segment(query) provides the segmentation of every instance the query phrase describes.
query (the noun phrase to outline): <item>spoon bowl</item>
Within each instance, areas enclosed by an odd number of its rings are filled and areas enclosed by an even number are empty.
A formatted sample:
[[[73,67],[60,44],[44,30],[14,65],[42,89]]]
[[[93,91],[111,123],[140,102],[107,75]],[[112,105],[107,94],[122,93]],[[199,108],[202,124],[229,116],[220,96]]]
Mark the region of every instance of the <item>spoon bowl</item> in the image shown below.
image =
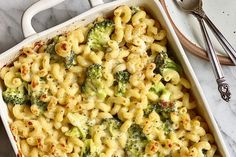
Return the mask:
[[[177,5],[180,6],[183,10],[188,11],[193,11],[202,7],[202,0],[177,0],[175,1],[179,4]]]

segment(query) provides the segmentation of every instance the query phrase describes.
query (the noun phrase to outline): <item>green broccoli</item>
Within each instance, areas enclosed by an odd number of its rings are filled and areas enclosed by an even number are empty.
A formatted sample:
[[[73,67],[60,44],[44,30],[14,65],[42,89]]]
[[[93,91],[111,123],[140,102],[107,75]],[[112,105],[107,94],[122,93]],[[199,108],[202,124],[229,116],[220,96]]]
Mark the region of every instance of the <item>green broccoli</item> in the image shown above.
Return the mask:
[[[58,55],[57,54],[55,50],[55,46],[58,42],[59,40],[59,36],[57,36],[49,40],[47,44],[46,51],[48,53],[50,53],[51,57],[52,64],[53,62],[57,62],[64,63],[65,68],[69,69],[72,66],[77,64],[76,55],[73,51],[70,52],[70,56],[69,54],[68,56],[64,58]]]
[[[66,136],[73,137],[79,137],[77,138],[81,137],[81,132],[79,128],[78,127],[74,127],[66,132],[65,133]]]
[[[19,87],[14,89],[12,88],[7,88],[7,90],[3,92],[3,98],[7,103],[18,104],[22,104],[29,103],[31,105],[36,105],[43,111],[45,111],[47,108],[47,103],[40,100],[42,95],[46,92],[42,91],[32,91],[29,85],[24,83]]]
[[[106,118],[108,119],[104,119],[101,124],[104,126],[105,126],[105,127],[110,134],[112,135],[110,136],[114,136],[117,132],[121,126],[121,121],[119,119],[115,118]]]
[[[102,83],[102,69],[103,69],[101,65],[97,64],[94,64],[89,66],[86,72],[86,78],[81,88],[81,91],[87,95],[89,96],[93,96],[95,95],[100,99],[104,99],[106,96],[106,94],[103,88]]]
[[[90,94],[96,92],[101,86],[102,70],[102,66],[98,64],[93,64],[89,66],[86,72],[86,78],[82,86],[82,92],[85,93]]]
[[[52,39],[48,41],[47,45],[46,52],[52,54],[56,54],[55,50],[55,46],[58,42],[59,38],[59,36],[57,36]]]
[[[163,125],[163,128],[166,134],[167,134],[172,130],[172,126],[173,122],[169,119],[165,121]]]
[[[170,113],[175,111],[174,107],[170,105],[169,106],[165,106],[157,104],[148,104],[147,108],[145,109],[144,110],[144,116],[147,117],[148,117],[150,113],[154,111],[155,112],[159,115],[161,120],[163,123],[163,128],[165,132],[165,133],[169,133],[172,129],[172,122],[170,118]]]
[[[80,153],[80,156],[83,157],[97,157],[98,154],[96,153],[97,152],[91,149],[91,145],[94,145],[91,139],[87,139],[84,141],[84,145]]]
[[[48,89],[43,86],[40,87],[42,88],[38,88],[33,90],[32,87],[32,82],[31,84],[27,83],[25,83],[24,86],[27,91],[27,92],[29,99],[30,105],[34,105],[38,106],[41,110],[42,111],[46,111],[47,109],[47,107],[48,103],[41,100],[48,94]],[[40,83],[38,84],[42,85],[45,85],[46,83],[46,78],[44,77],[40,77],[39,81]]]
[[[64,63],[65,67],[65,68],[69,69],[70,67],[77,64],[76,55],[72,50],[70,54],[70,55],[64,58],[65,65]]]
[[[81,139],[85,139],[89,131],[89,128],[87,123],[88,121],[88,117],[85,116],[78,113],[68,113],[67,116],[68,119],[71,124],[77,128],[78,129],[74,130],[76,132],[74,133],[79,132],[79,136]]]
[[[171,92],[167,90],[162,82],[158,82],[157,84],[152,85],[149,91],[152,92],[153,92],[159,96],[159,102],[166,103],[166,102],[170,102],[171,94]]]
[[[165,52],[160,52],[157,56],[155,61],[156,65],[156,69],[153,71],[156,73],[164,74],[162,73],[166,70],[167,70],[171,69],[177,71],[177,72],[181,72],[181,67],[168,57],[167,53]]]
[[[39,91],[35,92],[37,91],[33,92],[32,91],[30,97],[31,105],[37,105],[41,110],[42,111],[46,111],[47,109],[48,102],[47,104],[47,102],[43,102],[41,99],[41,96],[45,95],[44,94],[44,92],[43,91],[37,92]]]
[[[161,82],[159,82],[151,86],[150,91],[155,93],[156,94],[160,95],[161,93],[165,88],[164,84]]]
[[[174,107],[172,105],[164,106],[165,104],[162,105],[158,104],[148,104],[147,108],[145,109],[144,110],[144,114],[146,117],[153,111],[154,111],[159,114],[162,121],[164,122],[168,120],[170,120],[170,113],[175,111]]]
[[[95,79],[95,80],[103,78],[102,77],[102,66],[98,64],[92,64],[94,65],[90,65],[88,68],[86,73],[87,79]]]
[[[149,114],[156,110],[157,106],[156,104],[149,104],[148,103],[147,108],[144,109],[144,116],[147,117],[149,116]]]
[[[128,137],[125,150],[126,155],[130,157],[143,157],[145,152],[145,148],[148,143],[148,140],[145,134],[143,133],[142,129],[139,125],[135,124],[133,124],[128,130]]]
[[[68,61],[69,61],[70,56],[69,56],[66,58],[64,58],[58,55],[57,54],[55,50],[55,47],[58,42],[59,42],[59,37],[61,36],[57,36],[53,38],[48,41],[46,45],[48,46],[46,47],[45,52],[46,52],[50,54],[50,63],[59,63],[64,64],[66,68],[69,68],[66,64],[70,65]]]
[[[115,76],[116,80],[119,82],[123,83],[127,83],[129,81],[130,73],[127,71],[120,71],[116,73]]]
[[[15,105],[18,104],[24,104],[28,102],[28,97],[27,92],[23,85],[17,88],[7,88],[3,93],[3,98],[6,103],[10,103]]]
[[[107,46],[107,42],[110,40],[110,36],[114,30],[114,24],[112,20],[104,20],[104,21],[97,23],[91,28],[88,34],[88,39],[87,41],[89,46],[93,51],[97,51],[101,50],[104,51]]]
[[[115,84],[117,84],[115,91],[115,95],[117,96],[121,96],[125,94],[127,86],[128,80],[129,82],[130,73],[127,71],[120,71],[116,73],[115,76],[115,80],[116,78]]]
[[[175,111],[175,109],[173,105],[164,106],[166,105],[164,104],[156,104],[155,112],[156,111],[160,116],[161,114],[161,120],[169,119],[170,116],[169,115],[170,113]]]

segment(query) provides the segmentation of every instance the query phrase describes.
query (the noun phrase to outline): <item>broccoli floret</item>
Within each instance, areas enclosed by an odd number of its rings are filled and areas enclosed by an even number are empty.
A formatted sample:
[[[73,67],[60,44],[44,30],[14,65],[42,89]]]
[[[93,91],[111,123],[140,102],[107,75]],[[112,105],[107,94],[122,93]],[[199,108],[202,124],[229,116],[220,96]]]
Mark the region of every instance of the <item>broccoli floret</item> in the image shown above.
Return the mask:
[[[104,21],[97,23],[91,29],[88,34],[88,42],[87,40],[89,47],[94,51],[98,51],[100,50],[104,51],[107,46],[107,42],[110,40],[110,36],[114,30],[114,24],[112,20],[104,20]]]
[[[163,74],[163,71],[170,69],[174,70],[178,72],[181,72],[181,67],[168,57],[167,53],[163,52],[161,52],[157,55],[156,59],[155,64],[156,62],[156,68],[154,72],[157,73]]]
[[[116,78],[115,84],[117,84],[115,91],[115,95],[118,96],[123,96],[121,95],[125,94],[127,86],[128,80],[129,82],[130,73],[127,71],[120,71],[116,73],[115,76],[115,80]]]
[[[141,127],[139,125],[135,124],[133,124],[128,130],[128,137],[125,150],[127,156],[132,157],[140,157],[144,156],[145,150],[146,145],[148,144],[148,140],[146,136],[143,132]]]
[[[170,105],[169,106],[165,106],[157,104],[148,104],[147,108],[145,109],[144,110],[144,116],[146,117],[150,116],[148,115],[153,112],[153,111],[157,113],[160,117],[160,118],[163,123],[163,128],[165,132],[166,133],[168,134],[172,129],[172,122],[170,118],[170,113],[175,111],[174,107]]]
[[[156,94],[160,95],[160,94],[165,88],[164,84],[161,82],[159,82],[151,86],[150,91],[155,93]]]
[[[102,66],[98,64],[94,64],[89,66],[86,72],[86,78],[81,88],[81,91],[84,93],[89,96],[93,96],[95,95],[100,99],[104,99],[106,96],[106,94],[102,86]]]
[[[173,106],[168,104],[168,106],[164,106],[167,104],[159,105],[161,104],[148,104],[147,108],[145,109],[144,110],[144,114],[146,117],[153,111],[154,111],[159,114],[162,121],[165,122],[165,121],[170,119],[170,113],[175,111],[174,107]]]
[[[73,137],[79,137],[77,138],[81,137],[81,133],[78,127],[74,127],[66,132],[65,133],[66,136]]]
[[[148,103],[147,108],[144,109],[144,116],[147,117],[148,117],[148,115],[152,112],[156,110],[157,106],[156,104],[149,104]]]
[[[6,103],[10,103],[15,105],[18,104],[24,104],[28,102],[28,97],[27,92],[23,85],[17,88],[7,88],[3,93],[3,98]]]
[[[165,103],[170,102],[171,94],[171,92],[167,90],[162,82],[158,82],[157,84],[152,85],[149,91],[152,92],[153,92],[159,96],[159,102]]]
[[[96,157],[98,155],[95,150],[92,150],[91,147],[92,146],[94,145],[91,139],[88,139],[84,141],[84,145],[81,151],[80,156],[83,157]]]
[[[116,76],[115,77],[118,82],[124,83],[128,83],[130,75],[131,74],[127,71],[120,71],[115,74]]]
[[[115,118],[106,118],[108,119],[104,119],[101,124],[104,125],[107,130],[111,135],[112,136],[114,136],[117,132],[121,126],[121,121],[119,119]]]
[[[98,64],[92,64],[94,65],[90,65],[88,68],[86,73],[87,79],[97,79],[95,80],[100,79],[101,79],[102,75],[102,66]]]
[[[163,128],[166,134],[168,134],[172,129],[172,124],[173,122],[169,119],[165,121],[163,125]]]
[[[68,70],[71,66],[72,66],[77,64],[76,55],[72,50],[70,54],[70,55],[64,58],[65,66]]]
[[[53,62],[57,62],[64,63],[65,68],[69,69],[72,66],[77,64],[76,55],[73,51],[70,52],[70,56],[69,54],[68,56],[64,58],[58,55],[57,54],[55,50],[55,46],[58,42],[59,40],[59,36],[57,36],[48,41],[46,49],[46,52],[50,54],[51,57],[50,58],[52,62],[53,64]]]
[[[59,37],[61,36],[57,36],[53,38],[48,41],[46,45],[48,46],[46,47],[45,52],[46,52],[50,54],[50,63],[60,63],[65,64],[65,68],[66,66],[66,59],[58,55],[57,54],[55,50],[55,47],[58,42],[59,42]]]
[[[88,120],[89,119],[85,116],[78,113],[69,113],[68,112],[67,117],[69,121],[73,126],[77,127],[79,132],[80,132],[80,137],[81,139],[85,139],[88,133],[89,129],[87,124]]]
[[[32,87],[33,85],[31,81],[31,84],[25,84],[25,89],[26,87],[29,96],[29,100],[31,105],[35,105],[39,107],[38,108],[42,111],[46,111],[47,109],[48,102],[44,102],[43,100],[48,94],[48,90],[47,88],[43,88],[46,86],[42,86],[46,84],[45,80],[47,79],[44,77],[40,77],[39,82],[39,83],[41,86],[41,88],[39,88],[33,89]]]
[[[47,102],[43,102],[41,99],[41,96],[45,93],[42,91],[38,92],[32,92],[30,96],[31,105],[37,105],[41,110],[42,111],[46,111],[47,109],[48,102],[47,104]]]
[[[163,104],[156,104],[156,106],[155,111],[159,114],[162,121],[163,122],[167,122],[165,121],[170,120],[170,113],[175,111],[174,106],[169,104],[168,105],[167,107],[165,103]]]
[[[52,39],[48,41],[47,45],[46,52],[52,54],[56,54],[55,50],[55,46],[57,43],[59,39],[59,36],[57,36]]]

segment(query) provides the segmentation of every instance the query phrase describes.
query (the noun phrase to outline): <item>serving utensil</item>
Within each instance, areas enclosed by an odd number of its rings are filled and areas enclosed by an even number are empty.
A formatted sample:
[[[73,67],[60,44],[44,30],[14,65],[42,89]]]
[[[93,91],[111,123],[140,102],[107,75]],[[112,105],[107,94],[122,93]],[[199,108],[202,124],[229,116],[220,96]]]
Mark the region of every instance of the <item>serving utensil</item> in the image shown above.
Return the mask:
[[[212,66],[216,79],[216,81],[218,85],[218,89],[221,95],[222,99],[226,101],[227,102],[230,100],[231,96],[229,86],[226,82],[224,76],[223,71],[218,59],[210,38],[206,29],[204,21],[205,20],[207,24],[208,24],[218,40],[224,49],[230,57],[234,63],[235,65],[236,63],[236,53],[232,46],[229,43],[225,38],[206,15],[202,8],[202,0],[176,0],[177,3],[184,11],[188,12],[193,15],[197,18],[200,24],[203,35],[205,42],[208,56]]]
[[[182,9],[186,11],[195,13],[196,14],[202,18],[206,22],[213,33],[221,45],[232,61],[236,66],[236,52],[234,48],[233,47],[219,30],[213,23],[210,19],[205,13],[202,8],[202,0],[176,0],[178,4]]]

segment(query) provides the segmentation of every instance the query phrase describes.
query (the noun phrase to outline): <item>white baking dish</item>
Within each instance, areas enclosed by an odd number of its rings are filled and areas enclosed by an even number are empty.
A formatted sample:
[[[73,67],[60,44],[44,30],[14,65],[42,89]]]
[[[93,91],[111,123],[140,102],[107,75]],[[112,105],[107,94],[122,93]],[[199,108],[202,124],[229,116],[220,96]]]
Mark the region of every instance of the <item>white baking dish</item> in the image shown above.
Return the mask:
[[[180,43],[161,5],[158,0],[121,0],[106,4],[103,4],[103,0],[90,0],[90,3],[94,8],[78,16],[59,25],[52,28],[39,33],[35,32],[31,24],[31,20],[34,15],[41,11],[51,7],[65,0],[41,0],[30,7],[25,13],[22,19],[23,34],[27,38],[17,45],[0,55],[0,68],[14,60],[19,54],[19,50],[24,46],[26,46],[38,41],[47,39],[52,37],[63,32],[72,30],[82,25],[85,25],[91,22],[97,17],[102,15],[107,16],[118,6],[126,4],[126,5],[143,6],[147,12],[160,21],[163,27],[167,30],[169,43],[173,50],[174,54],[177,58],[181,64],[183,68],[186,75],[190,81],[192,85],[192,91],[195,97],[198,102],[199,106],[198,105],[199,114],[204,117],[208,124],[210,129],[214,136],[219,150],[222,156],[228,157],[229,155],[223,140],[222,136],[218,127],[210,110],[209,106],[207,102],[197,79],[190,64]],[[8,114],[8,110],[6,105],[2,98],[2,83],[0,83],[0,101],[1,105],[0,114],[4,125],[14,150],[16,154],[20,156],[20,151],[17,146],[17,143],[14,139],[9,127],[9,123],[11,120]]]

